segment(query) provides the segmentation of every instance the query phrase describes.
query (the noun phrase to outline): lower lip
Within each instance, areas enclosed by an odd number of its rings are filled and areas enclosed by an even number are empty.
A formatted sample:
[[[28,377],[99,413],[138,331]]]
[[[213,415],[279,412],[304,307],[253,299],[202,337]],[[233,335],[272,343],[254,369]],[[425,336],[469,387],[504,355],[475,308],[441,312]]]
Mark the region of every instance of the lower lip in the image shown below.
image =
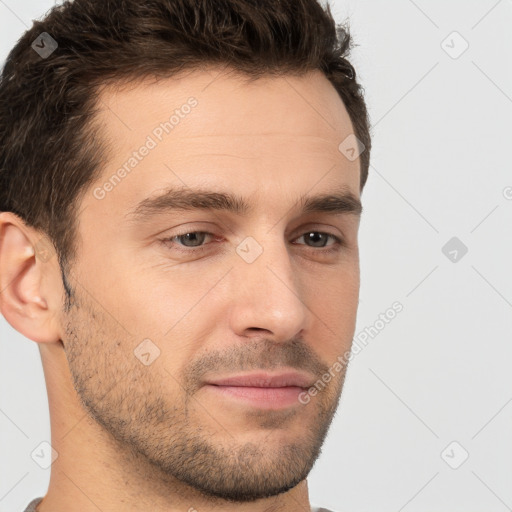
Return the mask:
[[[254,405],[252,406],[273,410],[300,404],[299,395],[305,391],[303,388],[294,386],[271,388],[236,386],[206,385],[205,387],[223,396]]]

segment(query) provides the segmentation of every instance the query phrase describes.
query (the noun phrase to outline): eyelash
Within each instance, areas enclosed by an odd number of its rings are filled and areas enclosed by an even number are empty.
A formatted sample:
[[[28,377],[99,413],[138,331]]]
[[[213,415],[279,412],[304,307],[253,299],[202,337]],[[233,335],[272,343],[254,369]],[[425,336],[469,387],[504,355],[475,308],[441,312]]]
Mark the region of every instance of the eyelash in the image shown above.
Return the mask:
[[[338,252],[344,244],[343,240],[337,236],[327,232],[317,231],[312,230],[304,233],[297,238],[301,238],[310,233],[314,233],[326,235],[336,242],[327,249],[320,247],[317,248],[313,247],[309,247],[310,250],[327,254]],[[204,234],[213,236],[216,236],[212,233],[204,231],[184,231],[184,232],[176,234],[171,237],[168,237],[160,240],[165,246],[174,245],[180,245],[173,242],[176,239],[188,234]],[[191,254],[195,252],[198,253],[206,249],[208,244],[204,244],[200,246],[187,248],[183,249],[174,247],[178,252]],[[299,245],[305,245],[304,243]]]

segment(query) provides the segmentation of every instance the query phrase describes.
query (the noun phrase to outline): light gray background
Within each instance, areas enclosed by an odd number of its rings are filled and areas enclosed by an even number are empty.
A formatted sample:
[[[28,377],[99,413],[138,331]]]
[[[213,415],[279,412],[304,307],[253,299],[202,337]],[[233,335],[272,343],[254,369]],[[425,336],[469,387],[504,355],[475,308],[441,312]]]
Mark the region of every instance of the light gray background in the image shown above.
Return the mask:
[[[362,198],[364,209],[360,233],[361,261],[361,295],[356,334],[371,326],[398,300],[405,309],[374,335],[352,361],[339,409],[320,458],[309,477],[311,501],[342,512],[383,511],[473,511],[500,512],[512,509],[512,345],[512,169],[509,156],[512,143],[512,4],[511,0],[451,1],[339,1],[330,4],[338,21],[349,18],[357,45],[351,58],[366,90],[374,134],[370,173]],[[37,344],[22,337],[0,317],[0,512],[21,511],[32,497],[45,495],[50,471],[40,469],[29,455],[42,440],[50,440],[47,398]],[[38,0],[0,0],[0,63],[31,20],[41,16],[54,2]],[[455,236],[469,249],[454,263],[441,250]],[[470,457],[456,470],[449,466],[459,464],[466,450]],[[453,58],[463,47],[462,36],[470,47],[457,58]]]

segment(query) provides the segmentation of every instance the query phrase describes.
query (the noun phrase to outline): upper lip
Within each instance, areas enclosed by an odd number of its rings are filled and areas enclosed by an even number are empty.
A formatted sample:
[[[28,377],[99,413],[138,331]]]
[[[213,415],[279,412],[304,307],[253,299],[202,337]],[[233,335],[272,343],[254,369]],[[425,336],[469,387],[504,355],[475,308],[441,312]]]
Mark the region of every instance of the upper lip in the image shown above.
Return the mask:
[[[263,387],[273,388],[278,387],[295,386],[304,388],[308,388],[312,386],[315,378],[308,374],[301,373],[294,371],[288,371],[276,373],[261,372],[241,374],[208,381],[207,384],[222,386],[240,386]]]

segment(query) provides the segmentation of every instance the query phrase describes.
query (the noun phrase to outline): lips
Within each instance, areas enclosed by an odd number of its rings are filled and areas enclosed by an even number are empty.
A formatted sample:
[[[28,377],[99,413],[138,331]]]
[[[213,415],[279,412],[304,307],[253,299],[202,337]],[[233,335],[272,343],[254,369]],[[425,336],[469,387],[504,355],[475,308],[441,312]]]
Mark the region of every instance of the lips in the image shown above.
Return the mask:
[[[278,374],[261,371],[235,375],[212,379],[205,383],[204,389],[206,393],[212,393],[212,399],[221,401],[224,406],[233,407],[247,407],[256,408],[261,411],[282,410],[302,406],[298,397],[314,384],[315,377],[306,373],[302,373],[292,369],[281,370]]]
[[[268,388],[297,387],[306,389],[312,386],[315,380],[313,376],[295,371],[285,371],[287,372],[273,373],[261,372],[246,374],[241,374],[217,379],[209,380],[206,384],[218,386],[232,386],[245,387]]]

